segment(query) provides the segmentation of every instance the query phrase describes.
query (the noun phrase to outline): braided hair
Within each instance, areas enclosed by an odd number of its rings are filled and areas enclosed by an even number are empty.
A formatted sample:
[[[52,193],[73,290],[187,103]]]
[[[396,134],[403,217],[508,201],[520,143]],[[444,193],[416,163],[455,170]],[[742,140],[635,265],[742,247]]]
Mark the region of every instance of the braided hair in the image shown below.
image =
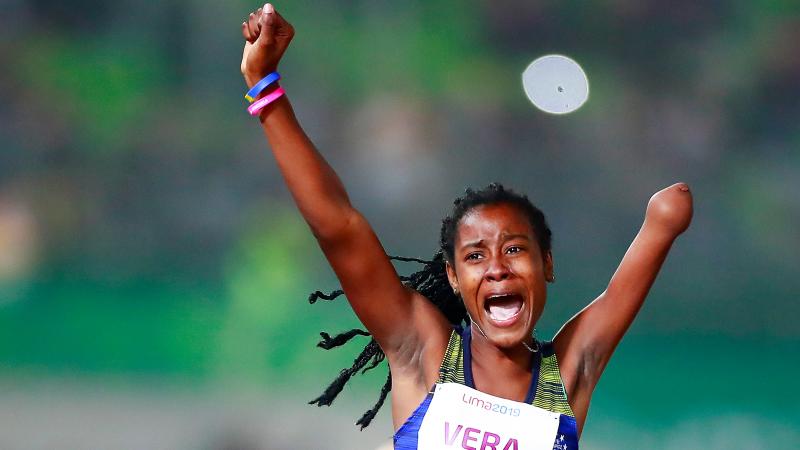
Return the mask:
[[[466,189],[465,194],[455,200],[451,213],[443,219],[440,234],[440,247],[431,260],[394,256],[390,256],[391,260],[405,262],[415,262],[423,265],[422,269],[408,276],[401,276],[401,281],[407,286],[415,290],[431,301],[454,327],[469,321],[466,309],[461,300],[453,291],[449,283],[446,271],[446,262],[453,262],[455,240],[458,224],[466,213],[479,206],[503,203],[512,205],[520,209],[526,216],[532,226],[543,255],[551,250],[551,231],[541,210],[534,206],[526,196],[505,188],[502,184],[493,183],[479,190]],[[378,366],[386,358],[384,353],[373,337],[368,342],[349,368],[344,368],[319,397],[308,403],[320,406],[330,406],[352,376],[361,371],[362,374]],[[332,336],[324,331],[320,333],[322,340],[316,345],[326,350],[341,346],[357,336],[371,336],[367,331],[357,328]],[[369,425],[385,401],[392,384],[390,371],[386,380],[372,409],[366,411],[356,423],[362,429]],[[313,292],[307,299],[312,304],[320,299],[331,301],[345,293],[340,288],[327,294],[320,291]]]

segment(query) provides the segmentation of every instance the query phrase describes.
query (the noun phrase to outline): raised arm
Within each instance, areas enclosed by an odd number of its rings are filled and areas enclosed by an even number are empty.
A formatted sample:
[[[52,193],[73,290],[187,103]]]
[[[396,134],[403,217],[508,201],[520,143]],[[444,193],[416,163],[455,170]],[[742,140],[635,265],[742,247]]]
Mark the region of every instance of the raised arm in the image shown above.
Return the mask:
[[[418,296],[404,287],[374,232],[363,216],[351,205],[345,189],[334,171],[317,150],[297,121],[288,99],[285,95],[264,109],[260,116],[262,128],[285,181],[302,215],[308,224],[341,283],[344,291],[356,314],[391,359],[406,339],[415,335],[413,327],[413,306]],[[242,23],[242,33],[246,40],[241,69],[247,85],[251,87],[266,75],[276,70],[279,62],[294,35],[294,28],[267,3],[264,8],[250,14],[248,21]]]
[[[648,204],[643,225],[624,256],[606,289],[600,296],[565,324],[557,334],[554,342],[557,354],[570,395],[570,402],[577,416],[584,416],[593,389],[614,350],[640,309],[675,239],[688,228],[692,215],[692,197],[688,186],[683,183],[677,183],[654,194]]]

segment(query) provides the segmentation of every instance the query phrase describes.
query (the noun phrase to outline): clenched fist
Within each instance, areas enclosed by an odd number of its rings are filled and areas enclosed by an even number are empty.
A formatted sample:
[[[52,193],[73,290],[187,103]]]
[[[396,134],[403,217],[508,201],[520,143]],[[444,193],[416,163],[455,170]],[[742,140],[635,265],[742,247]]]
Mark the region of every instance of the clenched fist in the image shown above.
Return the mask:
[[[266,3],[263,7],[249,14],[248,20],[242,23],[242,34],[246,40],[241,65],[241,71],[249,88],[251,87],[263,77],[277,69],[278,64],[294,35],[294,29],[274,8],[272,4]]]

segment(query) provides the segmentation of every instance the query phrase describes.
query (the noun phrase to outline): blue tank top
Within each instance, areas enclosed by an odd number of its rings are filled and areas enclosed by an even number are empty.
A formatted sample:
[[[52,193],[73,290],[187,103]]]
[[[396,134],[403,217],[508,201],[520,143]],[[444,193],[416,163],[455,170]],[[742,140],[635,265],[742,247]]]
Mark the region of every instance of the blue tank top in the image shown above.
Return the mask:
[[[558,427],[552,450],[578,450],[577,423],[568,402],[555,355],[552,342],[539,342],[540,350],[533,359],[532,380],[524,403],[558,414]],[[444,383],[457,383],[474,389],[471,359],[471,327],[457,327],[451,334],[446,352],[440,367],[437,385]],[[436,385],[422,402],[394,435],[394,450],[419,450],[418,445],[419,430],[436,392]],[[479,443],[476,448],[481,450]]]

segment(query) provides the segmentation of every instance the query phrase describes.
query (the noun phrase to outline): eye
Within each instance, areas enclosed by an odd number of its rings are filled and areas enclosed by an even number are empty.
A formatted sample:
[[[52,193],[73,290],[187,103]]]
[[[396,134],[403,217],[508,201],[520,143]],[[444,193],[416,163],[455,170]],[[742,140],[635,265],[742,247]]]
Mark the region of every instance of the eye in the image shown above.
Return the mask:
[[[506,253],[513,254],[515,254],[520,252],[524,249],[523,248],[519,246],[514,245],[512,246],[511,246],[506,249]]]
[[[481,258],[482,256],[482,254],[478,252],[473,252],[466,255],[465,260],[477,260]]]

